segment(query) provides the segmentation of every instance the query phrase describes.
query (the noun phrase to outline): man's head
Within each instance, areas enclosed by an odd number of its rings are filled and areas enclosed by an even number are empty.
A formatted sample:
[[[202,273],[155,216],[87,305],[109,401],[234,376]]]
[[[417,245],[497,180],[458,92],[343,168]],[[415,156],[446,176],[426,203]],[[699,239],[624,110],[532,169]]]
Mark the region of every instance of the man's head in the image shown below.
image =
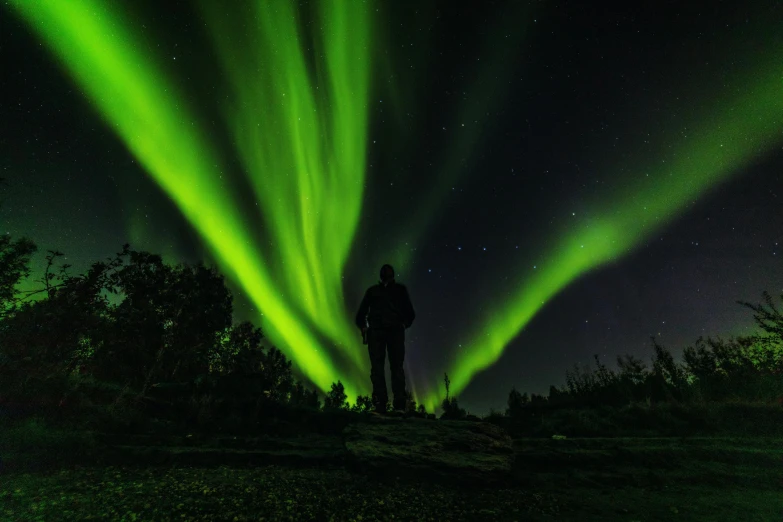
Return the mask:
[[[380,274],[380,278],[381,282],[385,284],[393,280],[395,275],[393,267],[388,264],[386,264],[381,267]]]

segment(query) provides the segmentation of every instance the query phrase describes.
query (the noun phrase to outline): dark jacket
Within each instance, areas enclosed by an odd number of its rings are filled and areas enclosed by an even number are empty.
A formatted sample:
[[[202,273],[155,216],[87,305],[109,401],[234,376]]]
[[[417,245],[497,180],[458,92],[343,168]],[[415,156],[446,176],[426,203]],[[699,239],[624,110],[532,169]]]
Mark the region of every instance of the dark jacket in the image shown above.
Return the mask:
[[[392,281],[386,287],[381,283],[374,285],[367,290],[359,308],[356,318],[356,325],[361,328],[366,327],[366,320],[371,328],[383,328],[410,327],[414,320],[415,313],[405,286]]]

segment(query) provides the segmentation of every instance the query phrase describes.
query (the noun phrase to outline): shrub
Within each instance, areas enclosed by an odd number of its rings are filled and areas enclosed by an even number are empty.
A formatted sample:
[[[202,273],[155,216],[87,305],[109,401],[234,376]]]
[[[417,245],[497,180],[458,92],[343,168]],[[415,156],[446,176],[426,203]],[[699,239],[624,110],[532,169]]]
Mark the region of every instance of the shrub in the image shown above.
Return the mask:
[[[344,390],[344,386],[338,379],[337,383],[332,383],[330,392],[326,395],[324,403],[324,410],[335,410],[348,409],[348,405],[347,396]]]
[[[9,468],[18,468],[35,470],[48,468],[59,464],[74,463],[94,454],[96,443],[93,433],[89,431],[79,431],[59,429],[50,425],[39,417],[34,417],[7,429],[0,430],[0,453],[3,465]]]
[[[352,412],[365,413],[371,411],[373,408],[372,398],[369,396],[365,396],[359,395],[357,398],[356,403],[350,408]]]
[[[443,400],[442,405],[444,411],[441,416],[440,419],[455,420],[464,419],[467,414],[464,409],[459,407],[457,397],[452,397]]]

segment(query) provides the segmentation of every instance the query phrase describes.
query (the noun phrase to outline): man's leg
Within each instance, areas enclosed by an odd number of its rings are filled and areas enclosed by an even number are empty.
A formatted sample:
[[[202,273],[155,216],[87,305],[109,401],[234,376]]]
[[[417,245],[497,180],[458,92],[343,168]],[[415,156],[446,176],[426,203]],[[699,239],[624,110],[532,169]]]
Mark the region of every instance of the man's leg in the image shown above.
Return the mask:
[[[378,410],[385,411],[386,405],[388,399],[385,378],[386,338],[383,331],[376,329],[370,329],[368,332],[368,348],[371,365],[371,381],[373,389],[372,396],[372,400],[374,407]]]
[[[388,346],[392,385],[392,389],[394,396],[394,400],[393,405],[394,409],[405,409],[407,400],[407,395],[405,387],[405,379],[403,365],[405,352],[404,339],[405,334],[404,329],[390,331]]]

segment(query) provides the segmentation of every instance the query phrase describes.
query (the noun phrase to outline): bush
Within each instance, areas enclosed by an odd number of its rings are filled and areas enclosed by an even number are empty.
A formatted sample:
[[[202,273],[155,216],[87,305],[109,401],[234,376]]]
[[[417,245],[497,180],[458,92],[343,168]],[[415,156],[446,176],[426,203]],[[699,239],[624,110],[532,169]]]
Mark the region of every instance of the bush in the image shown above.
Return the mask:
[[[70,464],[75,463],[89,456],[94,456],[94,450],[96,443],[93,433],[89,431],[82,431],[66,430],[53,427],[40,418],[34,417],[7,429],[0,430],[0,467],[5,467],[9,469],[18,469],[39,470],[62,464]]]
[[[440,419],[451,420],[457,420],[464,419],[467,414],[464,409],[459,407],[458,401],[456,397],[453,397],[444,399],[442,403],[442,407],[444,411],[441,415]]]
[[[312,410],[320,410],[320,401],[317,392],[314,390],[308,390],[301,382],[296,381],[293,386],[289,395],[288,404],[295,408],[302,408]]]
[[[507,404],[506,415],[513,418],[519,418],[527,407],[530,401],[527,393],[522,394],[513,387],[508,396]]]
[[[333,410],[348,409],[348,405],[347,396],[344,390],[344,386],[338,379],[337,383],[332,383],[330,392],[326,395],[324,403],[324,410]]]
[[[365,413],[371,411],[373,408],[372,400],[370,396],[361,396],[361,395],[357,397],[356,403],[350,408],[352,412]]]

